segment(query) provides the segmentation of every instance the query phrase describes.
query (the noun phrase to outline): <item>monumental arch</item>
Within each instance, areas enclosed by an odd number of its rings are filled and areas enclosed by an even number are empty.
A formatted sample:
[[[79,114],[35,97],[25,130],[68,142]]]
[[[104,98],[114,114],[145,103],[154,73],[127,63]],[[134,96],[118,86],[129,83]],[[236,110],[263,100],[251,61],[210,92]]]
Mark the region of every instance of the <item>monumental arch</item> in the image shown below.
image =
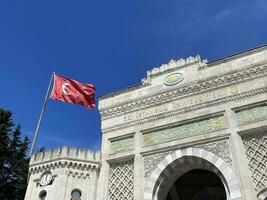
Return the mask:
[[[210,200],[267,200],[267,47],[263,46],[211,62],[196,56],[178,60],[174,60],[148,71],[146,76],[138,85],[99,97],[99,111],[101,115],[102,143],[100,152],[92,152],[82,149],[63,147],[45,152],[38,153],[32,156],[29,171],[29,182],[25,200],[35,199],[64,200],[74,199],[89,200]]]

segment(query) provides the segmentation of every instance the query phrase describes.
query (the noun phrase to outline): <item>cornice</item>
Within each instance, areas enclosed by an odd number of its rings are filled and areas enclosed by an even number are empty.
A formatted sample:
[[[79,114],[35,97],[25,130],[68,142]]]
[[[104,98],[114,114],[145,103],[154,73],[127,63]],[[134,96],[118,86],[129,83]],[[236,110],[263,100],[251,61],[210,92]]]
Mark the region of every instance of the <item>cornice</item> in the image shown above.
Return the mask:
[[[264,76],[267,74],[267,65],[263,65],[251,68],[244,70],[240,72],[229,74],[224,76],[199,83],[186,87],[179,88],[174,90],[170,91],[151,97],[146,98],[133,102],[112,108],[101,110],[100,111],[101,116],[102,120],[128,113],[141,109],[163,104],[178,99],[183,98],[187,96],[201,93],[217,88],[241,82],[247,80]]]
[[[93,163],[83,162],[76,160],[72,160],[58,159],[60,160],[48,161],[50,162],[40,163],[35,165],[31,165],[29,169],[29,173],[32,174],[36,173],[40,173],[44,171],[59,168],[66,168],[79,170],[86,171],[91,171],[89,170],[95,171],[99,169],[101,165],[99,164],[101,163]]]
[[[167,112],[153,116],[138,120],[118,125],[112,127],[106,128],[102,130],[103,134],[110,132],[116,131],[132,127],[144,124],[163,119],[172,117],[191,112],[202,109],[220,105],[228,103],[242,100],[246,98],[253,97],[258,95],[265,94],[267,93],[267,87],[257,89],[250,91],[229,96],[219,99],[212,101],[206,102],[192,106],[169,112]],[[265,67],[266,71],[267,67]]]

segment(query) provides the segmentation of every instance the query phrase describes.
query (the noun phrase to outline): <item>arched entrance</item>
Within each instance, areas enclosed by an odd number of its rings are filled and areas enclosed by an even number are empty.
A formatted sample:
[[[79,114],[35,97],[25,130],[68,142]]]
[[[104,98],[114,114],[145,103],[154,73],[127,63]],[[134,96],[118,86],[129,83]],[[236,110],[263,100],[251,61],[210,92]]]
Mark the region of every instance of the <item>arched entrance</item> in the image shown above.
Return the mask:
[[[168,200],[169,191],[171,191],[172,186],[176,184],[177,180],[179,185],[183,180],[183,175],[187,176],[197,176],[196,173],[200,172],[204,172],[203,177],[205,174],[212,179],[216,180],[218,184],[216,186],[218,190],[223,190],[227,200],[241,200],[241,193],[239,185],[239,182],[230,165],[216,155],[210,152],[206,151],[202,149],[194,148],[188,148],[186,149],[178,150],[166,156],[157,166],[152,172],[150,176],[147,180],[145,184],[144,193],[144,200]],[[211,191],[211,189],[206,189],[206,193]],[[193,171],[195,170],[204,170],[202,171]],[[205,186],[209,187],[208,185]]]
[[[178,200],[182,199],[183,200],[226,200],[226,192],[223,184],[219,177],[213,172],[207,170],[199,169],[195,169],[186,173],[176,180],[170,189],[165,200]]]

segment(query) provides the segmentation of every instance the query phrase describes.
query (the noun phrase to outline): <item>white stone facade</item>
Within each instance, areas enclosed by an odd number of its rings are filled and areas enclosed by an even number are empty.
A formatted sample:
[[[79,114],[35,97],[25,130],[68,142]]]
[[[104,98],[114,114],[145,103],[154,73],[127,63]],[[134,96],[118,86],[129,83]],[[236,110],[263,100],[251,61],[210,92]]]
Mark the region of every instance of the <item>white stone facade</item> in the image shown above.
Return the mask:
[[[45,191],[47,195],[45,199],[54,200],[61,200],[66,199],[70,200],[72,191],[76,189],[80,190],[82,195],[82,199],[95,199],[96,195],[97,183],[99,174],[101,157],[100,159],[100,152],[93,153],[87,150],[82,149],[78,149],[74,147],[70,148],[66,147],[59,148],[44,152],[40,152],[32,156],[30,162],[29,177],[28,186],[25,198],[25,200],[29,200],[40,199],[40,194]],[[50,171],[53,177],[51,182],[47,185],[43,186],[40,183],[40,179],[43,173]]]
[[[106,95],[99,98],[99,109],[101,116],[102,139],[101,154],[84,153],[85,151],[67,154],[64,149],[58,156],[57,150],[37,154],[32,157],[29,172],[29,184],[25,200],[37,199],[41,190],[47,190],[47,199],[67,200],[71,198],[71,191],[76,188],[82,192],[81,200],[162,200],[178,198],[178,192],[173,190],[174,183],[186,173],[196,169],[202,169],[214,173],[221,181],[226,194],[226,200],[250,200],[257,199],[266,200],[267,196],[267,46],[251,50],[209,63],[198,56],[177,61],[173,60],[166,64],[147,72],[147,77],[142,80],[141,84],[121,91]],[[56,175],[52,184],[42,187],[38,186],[38,181],[44,170],[51,170],[52,174]],[[83,177],[81,180],[74,177]]]

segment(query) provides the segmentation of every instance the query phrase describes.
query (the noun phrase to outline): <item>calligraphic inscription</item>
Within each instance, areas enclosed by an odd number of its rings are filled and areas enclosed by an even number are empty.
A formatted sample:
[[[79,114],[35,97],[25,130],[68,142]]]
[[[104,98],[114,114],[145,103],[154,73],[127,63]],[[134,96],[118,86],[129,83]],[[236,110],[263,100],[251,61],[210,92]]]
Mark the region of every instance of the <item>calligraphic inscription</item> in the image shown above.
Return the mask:
[[[110,149],[111,153],[115,153],[127,151],[132,150],[134,146],[134,139],[133,137],[129,137],[127,138],[111,141]]]
[[[146,145],[151,145],[155,144],[162,143],[174,140],[181,139],[194,136],[211,132],[221,130],[226,128],[226,122],[224,116],[216,116],[216,117],[200,120],[202,121],[197,121],[190,123],[181,125],[174,127],[169,128],[148,133],[143,134],[143,143],[146,147]]]
[[[155,107],[141,110],[136,112],[132,114],[126,115],[124,118],[124,122],[128,122],[140,119],[154,115],[159,114],[165,112],[169,110],[167,106],[165,105],[162,105]]]
[[[227,96],[232,95],[239,93],[240,93],[240,90],[238,86],[231,86],[231,87],[219,89],[209,92],[206,93],[175,100],[175,101],[162,105],[150,108],[146,108],[124,116],[124,122],[129,122],[141,119],[155,115],[166,112],[184,108],[189,107],[211,101],[219,99]]]
[[[256,122],[260,121],[267,120],[267,105],[261,105],[256,107],[255,107],[244,110],[243,110],[236,112],[236,118],[239,126]]]

